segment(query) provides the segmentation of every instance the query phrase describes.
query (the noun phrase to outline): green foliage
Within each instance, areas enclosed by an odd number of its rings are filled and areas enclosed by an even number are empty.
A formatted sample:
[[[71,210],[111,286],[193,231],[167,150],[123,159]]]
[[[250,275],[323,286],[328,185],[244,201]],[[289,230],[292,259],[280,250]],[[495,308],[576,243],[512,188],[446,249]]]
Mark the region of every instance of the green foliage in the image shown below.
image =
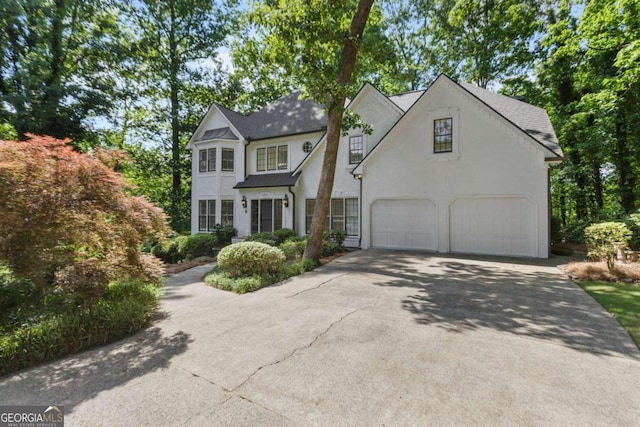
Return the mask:
[[[259,242],[267,244],[271,246],[280,246],[285,240],[298,237],[295,231],[287,228],[283,228],[275,231],[276,232],[267,232],[255,233],[247,237],[245,241],[252,241]]]
[[[629,214],[625,219],[625,223],[629,229],[633,233],[629,241],[629,249],[636,251],[640,251],[640,213]]]
[[[258,242],[266,244],[272,246],[277,246],[276,240],[276,236],[271,232],[262,232],[256,233],[246,237],[245,241],[254,242]]]
[[[277,247],[283,243],[287,240],[289,239],[298,237],[296,232],[294,230],[287,228],[284,228],[277,230],[273,233],[275,237]]]
[[[111,168],[122,158],[119,154],[98,150],[89,155],[77,152],[67,142],[49,137],[30,136],[30,140],[23,142],[6,141],[0,145],[0,259],[4,260],[16,276],[30,280],[41,296],[57,288],[94,300],[102,293],[109,282],[118,278],[150,280],[157,276],[159,267],[152,257],[142,256],[138,250],[142,242],[154,236],[161,238],[169,232],[164,213],[143,198],[131,197],[127,192],[129,187],[121,176]]]
[[[226,247],[221,250],[218,256],[218,264],[222,271],[232,278],[270,275],[275,273],[284,265],[286,258],[280,249],[258,242],[240,242]]]
[[[122,280],[110,284],[100,299],[90,306],[68,304],[63,295],[51,295],[35,308],[28,305],[28,299],[13,307],[10,313],[5,313],[0,319],[0,375],[110,342],[131,334],[145,327],[157,311],[160,292],[156,284]]]
[[[285,264],[277,271],[269,274],[232,278],[219,267],[215,268],[205,276],[204,281],[212,286],[216,288],[241,294],[255,291],[263,287],[273,284],[314,269],[318,265],[312,260],[303,260],[301,261]]]
[[[606,259],[608,268],[611,270],[615,267],[615,262],[618,247],[625,247],[632,233],[624,223],[616,222],[607,222],[605,223],[593,224],[585,229],[586,242],[588,246],[588,256],[595,259]]]
[[[297,239],[295,240],[288,240],[281,244],[279,247],[285,255],[287,260],[289,261],[293,260],[296,261],[301,259],[305,249],[306,245],[306,240]]]
[[[211,233],[201,233],[185,236],[176,236],[161,243],[156,243],[150,247],[150,251],[158,258],[167,263],[174,264],[185,260],[189,260],[204,256],[215,257],[220,248],[231,243],[231,237],[235,235],[236,231],[230,227],[218,227]]]
[[[324,240],[325,240],[336,245],[339,249],[343,248],[344,241],[346,237],[346,233],[341,230],[335,230],[329,229],[324,231],[323,236]]]

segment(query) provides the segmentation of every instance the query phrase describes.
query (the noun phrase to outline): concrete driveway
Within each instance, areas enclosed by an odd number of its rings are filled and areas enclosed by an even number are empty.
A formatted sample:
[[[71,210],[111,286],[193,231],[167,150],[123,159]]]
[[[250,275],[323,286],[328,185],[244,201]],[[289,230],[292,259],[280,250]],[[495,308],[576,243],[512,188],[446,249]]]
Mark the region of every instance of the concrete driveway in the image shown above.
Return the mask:
[[[171,277],[167,288],[162,317],[153,327],[126,340],[0,379],[0,404],[64,404],[67,426],[292,425],[637,425],[640,418],[640,352],[617,322],[577,286],[563,277],[551,263],[505,259],[476,259],[420,253],[369,250],[354,252],[308,274],[249,295],[239,296],[210,288],[197,281],[208,268],[202,267]]]

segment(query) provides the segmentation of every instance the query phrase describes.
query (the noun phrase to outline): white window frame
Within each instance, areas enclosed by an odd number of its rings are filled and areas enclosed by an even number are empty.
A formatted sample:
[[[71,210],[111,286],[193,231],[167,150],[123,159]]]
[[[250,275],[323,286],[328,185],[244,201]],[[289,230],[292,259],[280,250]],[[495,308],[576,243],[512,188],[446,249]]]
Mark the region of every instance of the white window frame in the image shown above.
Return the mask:
[[[198,201],[198,232],[209,232],[213,231],[216,224],[216,215],[215,213],[217,204],[215,199],[203,199]],[[203,222],[204,218],[204,226],[202,226]]]
[[[199,159],[198,158],[199,169],[199,173],[215,172],[216,170],[217,153],[216,146],[212,148],[205,148],[199,149],[198,153]]]
[[[235,150],[234,148],[222,147],[221,150],[221,171],[226,172],[233,172],[235,169]],[[231,158],[226,160],[228,163],[229,159],[231,163],[231,168],[225,168],[225,153],[229,153],[230,151],[231,155]]]

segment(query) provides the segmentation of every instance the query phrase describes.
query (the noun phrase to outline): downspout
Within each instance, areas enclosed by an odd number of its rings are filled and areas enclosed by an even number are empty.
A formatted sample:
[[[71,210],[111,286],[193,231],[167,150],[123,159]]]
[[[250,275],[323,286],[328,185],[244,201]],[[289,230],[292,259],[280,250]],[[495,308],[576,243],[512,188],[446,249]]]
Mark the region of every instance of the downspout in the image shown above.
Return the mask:
[[[358,248],[361,249],[362,233],[363,228],[362,225],[363,220],[362,215],[363,209],[362,204],[363,206],[362,199],[362,175],[360,175],[359,184],[359,235],[359,239]]]
[[[292,196],[292,229],[297,232],[296,229],[296,201],[295,194],[292,190],[292,186],[291,185],[287,187],[289,192]]]
[[[547,258],[549,258],[551,254],[551,244],[552,246],[551,237],[551,218],[552,214],[551,197],[551,188],[550,183],[551,167],[547,165],[547,193],[548,213],[547,217],[548,227],[548,239]]]

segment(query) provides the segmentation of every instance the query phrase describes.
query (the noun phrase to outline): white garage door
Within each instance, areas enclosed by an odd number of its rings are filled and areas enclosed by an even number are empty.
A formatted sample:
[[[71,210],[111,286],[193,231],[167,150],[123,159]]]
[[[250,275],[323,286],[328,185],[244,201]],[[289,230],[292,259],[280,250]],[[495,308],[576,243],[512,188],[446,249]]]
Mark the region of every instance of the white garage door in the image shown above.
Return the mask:
[[[371,239],[373,247],[386,248],[414,249],[437,250],[437,239],[436,212],[435,205],[429,200],[384,200],[375,200],[371,208]]]
[[[450,243],[452,252],[537,257],[537,234],[536,209],[534,203],[523,197],[483,197],[481,198],[466,198],[458,199],[450,205]]]

